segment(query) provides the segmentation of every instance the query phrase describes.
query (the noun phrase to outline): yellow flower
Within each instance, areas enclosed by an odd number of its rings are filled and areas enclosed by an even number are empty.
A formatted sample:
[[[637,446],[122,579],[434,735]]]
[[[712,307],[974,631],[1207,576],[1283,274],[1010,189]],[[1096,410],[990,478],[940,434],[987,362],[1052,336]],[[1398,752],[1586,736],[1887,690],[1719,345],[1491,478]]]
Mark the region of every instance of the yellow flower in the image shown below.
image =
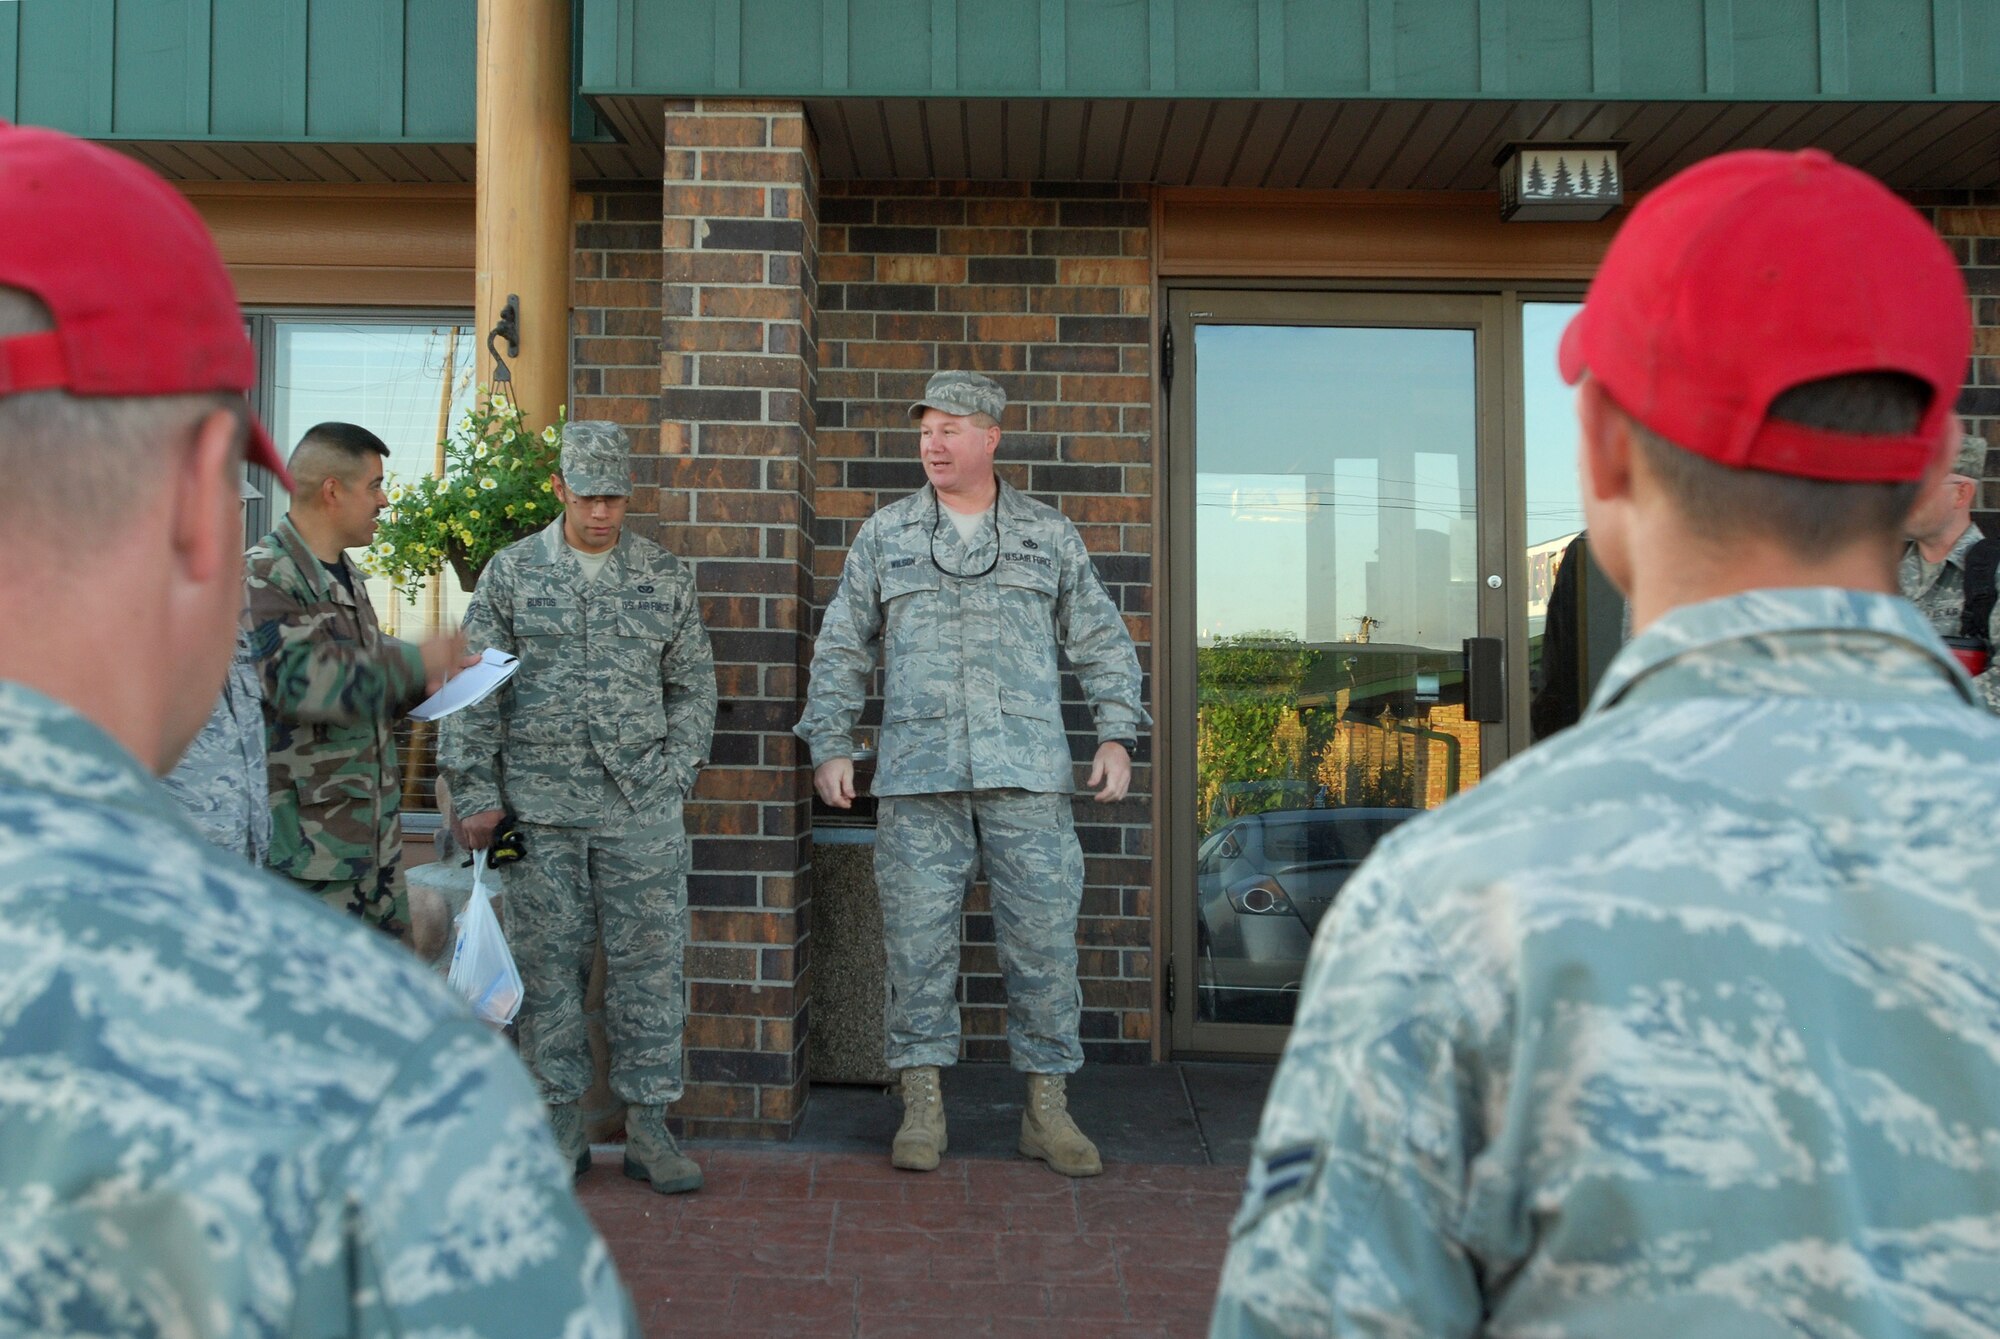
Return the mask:
[[[406,494],[404,486],[399,483],[391,486],[388,491],[388,496],[391,503],[400,502]]]
[[[375,545],[375,552],[378,557],[385,558],[393,556],[396,551],[396,546],[391,542],[385,540]]]
[[[541,485],[541,491],[545,493],[552,493],[552,486],[550,482],[545,480]]]
[[[483,442],[474,448],[473,455],[475,459],[483,460],[489,455],[489,447]]]
[[[514,504],[507,504],[505,508],[505,514],[510,518],[514,517],[516,513],[516,508]]]
[[[469,510],[469,517],[474,520],[480,519],[481,513],[477,508]]]
[[[560,440],[558,431],[553,425],[544,429],[541,435],[543,441],[551,445],[557,444]]]
[[[491,491],[497,488],[498,484],[492,476],[484,476],[480,482],[480,488],[484,491]]]

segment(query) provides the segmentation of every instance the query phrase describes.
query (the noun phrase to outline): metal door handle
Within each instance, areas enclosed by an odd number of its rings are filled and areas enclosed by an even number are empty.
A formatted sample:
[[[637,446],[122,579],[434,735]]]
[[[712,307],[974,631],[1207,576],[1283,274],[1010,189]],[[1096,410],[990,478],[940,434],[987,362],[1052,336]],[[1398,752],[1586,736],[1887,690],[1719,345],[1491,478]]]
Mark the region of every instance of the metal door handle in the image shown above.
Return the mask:
[[[1464,638],[1462,645],[1465,668],[1465,713],[1467,721],[1497,723],[1503,719],[1505,702],[1503,644],[1500,638],[1486,637]]]

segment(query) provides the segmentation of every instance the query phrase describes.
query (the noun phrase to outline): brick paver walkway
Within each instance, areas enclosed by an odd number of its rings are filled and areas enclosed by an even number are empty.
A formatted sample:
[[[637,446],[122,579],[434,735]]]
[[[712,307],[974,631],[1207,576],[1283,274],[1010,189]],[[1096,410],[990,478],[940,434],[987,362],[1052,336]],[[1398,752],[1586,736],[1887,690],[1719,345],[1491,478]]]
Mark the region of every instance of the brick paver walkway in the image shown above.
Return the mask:
[[[617,1154],[599,1150],[593,1170],[579,1183],[579,1196],[613,1250],[647,1336],[922,1336],[927,1339],[979,1336],[1183,1336],[1202,1335],[1242,1180],[1240,1168],[1211,1166],[1111,1165],[1101,1177],[1071,1182],[1025,1160],[948,1158],[935,1174],[896,1172],[882,1155],[695,1147],[708,1181],[700,1194],[664,1198],[619,1175]]]

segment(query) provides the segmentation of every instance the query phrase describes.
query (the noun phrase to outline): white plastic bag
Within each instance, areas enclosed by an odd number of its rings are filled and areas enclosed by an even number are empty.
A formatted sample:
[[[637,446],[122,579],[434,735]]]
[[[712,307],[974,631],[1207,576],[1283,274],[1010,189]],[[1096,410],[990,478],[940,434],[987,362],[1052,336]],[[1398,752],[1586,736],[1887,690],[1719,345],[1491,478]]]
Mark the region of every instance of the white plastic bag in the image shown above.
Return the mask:
[[[474,884],[465,908],[457,918],[457,934],[447,980],[449,986],[467,999],[478,1018],[501,1028],[513,1020],[523,1000],[523,983],[484,884],[486,851],[474,852]]]

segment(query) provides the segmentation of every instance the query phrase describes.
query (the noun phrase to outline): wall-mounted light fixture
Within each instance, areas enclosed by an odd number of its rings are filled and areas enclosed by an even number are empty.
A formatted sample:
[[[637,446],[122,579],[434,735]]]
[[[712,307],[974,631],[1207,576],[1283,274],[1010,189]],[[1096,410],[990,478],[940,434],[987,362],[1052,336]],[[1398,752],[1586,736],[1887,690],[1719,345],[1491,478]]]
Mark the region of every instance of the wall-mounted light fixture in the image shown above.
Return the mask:
[[[1590,221],[1602,218],[1624,201],[1623,169],[1617,144],[1529,143],[1506,145],[1496,161],[1501,173],[1501,214],[1505,221]]]

